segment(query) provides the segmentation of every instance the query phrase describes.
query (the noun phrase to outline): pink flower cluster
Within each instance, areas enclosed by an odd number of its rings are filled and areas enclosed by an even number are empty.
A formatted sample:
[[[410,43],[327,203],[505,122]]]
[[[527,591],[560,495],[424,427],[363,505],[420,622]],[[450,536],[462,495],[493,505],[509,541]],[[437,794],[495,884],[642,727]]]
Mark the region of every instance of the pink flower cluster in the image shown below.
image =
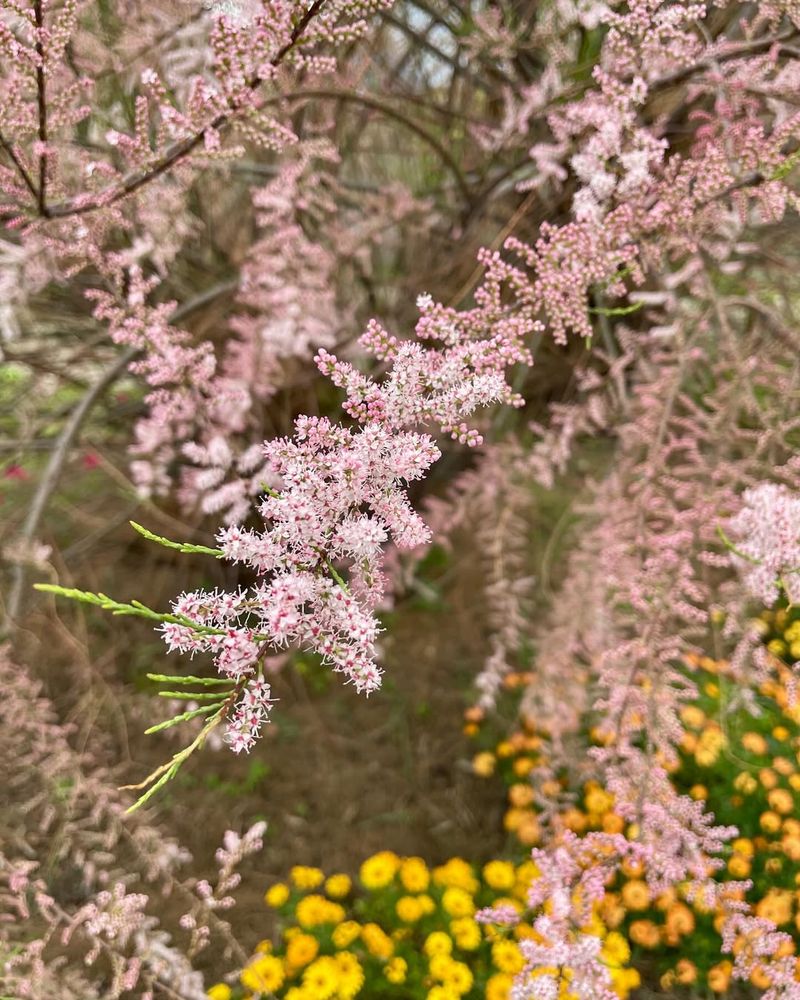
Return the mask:
[[[416,428],[433,423],[468,445],[480,443],[480,435],[464,421],[478,408],[500,401],[516,401],[504,377],[509,365],[530,357],[503,332],[485,339],[464,337],[447,325],[427,300],[423,300],[421,324],[430,338],[446,342],[440,350],[394,339],[373,322],[362,340],[391,365],[384,378],[374,380],[321,348],[316,358],[319,369],[347,393],[344,408],[357,423],[351,428],[322,417],[299,416],[293,437],[273,440],[263,445],[267,471],[280,488],[270,491],[257,507],[266,524],[263,531],[236,526],[221,529],[217,537],[224,558],[253,568],[260,579],[247,591],[186,593],[173,603],[173,611],[196,624],[167,623],[161,626],[168,648],[190,653],[210,651],[220,673],[243,685],[227,734],[234,751],[250,749],[270,711],[270,687],[256,676],[261,658],[271,649],[292,646],[314,651],[358,690],[368,694],[380,686],[381,671],[376,662],[376,641],[381,627],[374,611],[384,592],[383,561],[385,544],[391,539],[400,548],[416,548],[429,540],[429,530],[408,500],[407,485],[422,478],[440,453],[432,437]]]
[[[269,715],[273,702],[270,685],[260,676],[248,681],[232,713],[227,726],[226,739],[234,753],[248,752],[260,736],[262,724],[269,722]]]
[[[800,498],[785,486],[775,483],[763,483],[744,491],[742,509],[728,523],[728,529],[735,544],[730,559],[739,570],[749,592],[768,606],[772,605],[779,595],[779,585],[783,587],[790,603],[800,603]]]
[[[793,953],[793,939],[788,933],[778,931],[770,921],[749,915],[744,907],[732,905],[732,911],[723,926],[723,952],[735,952],[734,976],[746,982],[756,968],[767,972],[770,984],[761,995],[761,1000],[800,1000],[800,982],[796,977],[796,959]]]
[[[527,902],[530,909],[539,913],[531,920],[537,936],[521,940],[520,949],[525,959],[525,966],[516,976],[510,995],[513,1000],[558,1000],[567,981],[570,993],[579,1000],[612,1000],[616,997],[608,967],[601,958],[602,939],[584,930],[591,921],[593,906],[604,898],[606,877],[623,859],[641,860],[646,852],[642,847],[620,835],[592,833],[581,839],[567,830],[559,843],[549,850],[534,849],[531,856],[541,872],[529,889]],[[475,918],[483,923],[516,924],[522,917],[508,906],[481,910]]]

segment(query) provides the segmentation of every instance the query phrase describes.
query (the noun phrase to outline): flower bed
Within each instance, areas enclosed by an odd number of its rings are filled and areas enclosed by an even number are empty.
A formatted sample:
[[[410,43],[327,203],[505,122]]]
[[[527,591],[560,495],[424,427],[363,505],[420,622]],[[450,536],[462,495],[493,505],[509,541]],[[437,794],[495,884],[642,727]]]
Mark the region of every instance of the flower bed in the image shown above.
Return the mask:
[[[287,1000],[326,1000],[330,998],[425,998],[429,1000],[477,1000],[480,996],[495,1000],[507,999],[514,976],[524,965],[517,941],[535,932],[524,921],[511,931],[479,923],[474,917],[480,908],[505,904],[523,913],[528,887],[539,871],[533,862],[496,859],[479,868],[458,857],[430,869],[420,857],[402,857],[385,850],[363,861],[356,884],[345,874],[326,875],[317,868],[295,866],[288,881],[271,886],[264,899],[277,911],[282,929],[278,945],[263,941],[234,988],[219,983],[208,994],[215,1000],[229,1000],[269,993]],[[603,940],[602,955],[611,968],[617,992],[623,999],[639,981],[638,973],[627,965],[631,950],[620,933],[609,930],[596,915],[592,930]]]

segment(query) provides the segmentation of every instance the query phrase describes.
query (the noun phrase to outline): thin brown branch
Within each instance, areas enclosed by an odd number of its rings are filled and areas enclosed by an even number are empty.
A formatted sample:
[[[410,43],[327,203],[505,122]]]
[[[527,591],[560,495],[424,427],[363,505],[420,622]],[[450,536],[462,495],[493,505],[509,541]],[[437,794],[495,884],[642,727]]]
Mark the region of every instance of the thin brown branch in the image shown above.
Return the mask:
[[[472,196],[465,178],[453,154],[426,128],[389,104],[365,94],[331,89],[304,89],[273,96],[268,103],[278,103],[285,100],[320,99],[339,100],[358,104],[364,107],[371,108],[401,124],[431,146],[453,175],[465,201],[471,204]]]
[[[38,200],[38,190],[26,168],[17,155],[11,143],[0,133],[0,145],[5,151],[11,160],[14,166],[34,198]]]
[[[57,486],[73,443],[90,412],[107,388],[123,374],[139,352],[137,348],[129,347],[109,366],[103,370],[74,409],[57,439],[41,480],[39,482],[19,537],[23,544],[31,542],[35,536],[49,500]],[[207,290],[174,310],[169,318],[175,324],[192,312],[236,287],[236,281],[227,281]],[[5,625],[8,630],[20,611],[25,580],[25,566],[18,562],[13,569],[11,586],[5,612]]]
[[[91,198],[78,196],[50,207],[42,214],[48,218],[61,218],[84,214],[113,204],[133,193],[160,176],[168,172],[178,163],[183,160],[202,144],[208,132],[222,131],[232,123],[231,111],[219,115],[200,129],[196,134],[172,145],[156,163],[147,169],[130,174],[117,185],[113,185]],[[325,4],[327,0],[315,0],[293,29],[289,39],[270,60],[271,67],[277,68],[298,43],[309,24]],[[257,75],[248,80],[247,87],[254,91],[263,81],[262,75]]]
[[[798,35],[795,27],[778,34],[770,35],[744,42],[730,44],[710,58],[705,58],[683,68],[664,75],[651,82],[649,86],[650,92],[683,83],[697,73],[712,69],[717,64],[727,62],[745,56],[769,51],[774,46],[779,46],[782,54],[792,55],[792,50],[783,44]]]
[[[38,125],[38,135],[41,146],[39,154],[39,181],[37,199],[38,211],[41,216],[47,215],[46,197],[47,173],[47,162],[48,120],[45,71],[45,53],[42,39],[44,23],[42,0],[34,0],[34,13],[36,29],[36,36],[35,49],[37,57],[36,73],[37,95]]]

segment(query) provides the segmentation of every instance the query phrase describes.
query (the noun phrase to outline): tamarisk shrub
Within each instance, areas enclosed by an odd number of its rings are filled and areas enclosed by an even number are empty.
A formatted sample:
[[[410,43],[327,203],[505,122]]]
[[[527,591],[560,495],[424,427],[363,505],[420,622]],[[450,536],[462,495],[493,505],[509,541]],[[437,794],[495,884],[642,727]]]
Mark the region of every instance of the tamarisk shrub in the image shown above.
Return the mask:
[[[747,617],[751,594],[770,595],[796,570],[797,309],[772,243],[780,232],[790,268],[797,255],[790,238],[800,131],[797,5],[633,0],[626,4],[552,4],[535,24],[554,66],[536,67],[523,21],[512,12],[479,15],[470,49],[502,82],[502,119],[464,124],[493,161],[475,189],[510,189],[522,196],[500,238],[478,253],[479,273],[450,304],[422,294],[413,339],[396,339],[372,321],[359,345],[380,363],[374,376],[328,350],[311,306],[303,316],[314,332],[294,327],[292,351],[315,354],[318,371],[344,394],[345,422],[314,413],[297,416],[292,436],[275,436],[234,470],[245,478],[266,473],[258,523],[229,523],[217,533],[218,548],[160,542],[246,565],[257,577],[249,588],[183,593],[168,614],[81,591],[41,588],[157,622],[170,649],[213,655],[219,678],[158,677],[160,681],[205,689],[185,694],[204,703],[165,724],[203,717],[197,737],[143,783],[149,798],[221,722],[234,751],[249,751],[273,709],[262,658],[290,644],[314,651],[365,694],[379,687],[377,603],[383,598],[385,544],[415,550],[431,537],[407,493],[441,454],[434,432],[484,452],[477,461],[492,473],[508,462],[503,489],[468,471],[483,517],[527,481],[551,487],[587,438],[600,433],[613,441],[610,471],[587,483],[581,501],[584,524],[553,608],[527,628],[519,606],[497,637],[480,685],[486,709],[515,645],[530,640],[536,655],[525,706],[548,720],[548,769],[583,768],[603,779],[635,838],[564,838],[550,848],[531,898],[545,943],[527,944],[529,963],[514,988],[514,999],[557,997],[562,985],[584,1000],[608,995],[608,976],[583,932],[581,896],[599,900],[608,868],[636,854],[655,890],[676,884],[728,908],[723,937],[744,977],[759,963],[770,980],[767,997],[798,997],[793,966],[782,953],[784,939],[749,913],[735,887],[723,901],[711,876],[731,829],[717,827],[703,804],[676,793],[668,778],[682,732],[679,711],[694,689],[678,665],[680,655],[710,643],[730,657],[743,686],[752,679]],[[155,69],[144,72],[129,128],[119,118],[103,133],[102,158],[82,145],[56,156],[57,132],[87,119],[83,83],[65,82],[63,112],[43,114],[57,61],[80,23],[78,5],[67,5],[45,24],[49,9],[37,3],[0,37],[9,58],[10,135],[4,139],[7,217],[58,262],[102,277],[88,295],[114,340],[141,352],[136,369],[154,390],[136,451],[166,456],[143,466],[139,482],[155,492],[169,488],[166,468],[179,452],[207,469],[233,467],[227,436],[247,428],[248,395],[236,381],[212,382],[217,360],[210,341],[195,343],[169,321],[173,307],[157,300],[158,262],[142,267],[134,246],[112,247],[111,234],[147,232],[138,192],[187,182],[188,168],[233,154],[221,138],[230,126],[252,144],[282,150],[295,140],[288,122],[261,106],[262,85],[280,88],[284,71],[333,72],[311,47],[351,38],[372,6],[317,3],[214,20],[207,73],[173,100]],[[480,408],[524,405],[525,369],[544,350],[575,363],[574,393],[529,427],[515,419],[511,445]],[[594,709],[604,744],[583,761],[573,758],[578,719]],[[213,497],[223,478],[193,479],[236,522],[253,483]],[[493,593],[505,606],[526,588],[509,579],[523,564],[496,560]],[[467,204],[475,190],[440,142],[423,129]],[[314,254],[303,298],[322,293],[335,264]],[[569,978],[529,975],[541,963],[571,970]],[[556,54],[568,56],[574,79],[554,68]],[[548,210],[532,221],[526,214],[537,197]],[[471,205],[448,232],[457,240]],[[344,100],[378,100],[353,89]]]
[[[613,16],[596,77],[599,89],[550,119],[562,142],[570,133],[583,137],[570,164],[583,185],[573,203],[576,222],[550,229],[533,248],[510,239],[506,246],[520,255],[527,270],[516,270],[496,256],[487,260],[488,274],[508,282],[520,307],[544,308],[556,337],[594,332],[585,292],[603,282],[604,239],[627,255],[617,263],[634,283],[654,285],[622,310],[600,306],[602,350],[585,361],[580,404],[555,408],[549,426],[534,427],[541,440],[527,455],[511,450],[514,471],[550,486],[580,439],[599,431],[617,436],[611,474],[590,485],[584,507],[589,517],[552,614],[534,634],[535,666],[525,710],[551,730],[551,771],[571,763],[567,752],[583,709],[594,706],[609,743],[592,758],[646,852],[648,877],[656,887],[691,880],[699,894],[716,892],[705,873],[731,831],[713,831],[701,805],[675,796],[667,772],[683,730],[676,711],[693,690],[677,667],[679,651],[711,641],[730,644],[745,630],[735,655],[745,685],[748,644],[741,592],[729,570],[730,558],[745,569],[745,581],[754,595],[775,599],[780,576],[795,571],[796,409],[788,400],[796,377],[796,340],[791,329],[792,301],[784,297],[778,311],[759,304],[776,272],[765,266],[757,243],[797,197],[786,180],[795,158],[797,118],[791,107],[749,101],[754,76],[787,77],[796,72],[791,59],[784,64],[773,32],[781,13],[772,7],[742,44],[706,57],[691,27],[707,15],[704,5],[637,4],[626,15]],[[719,118],[699,128],[689,152],[672,151],[663,121],[642,132],[640,115],[624,113],[624,103],[646,108],[649,93],[690,78],[698,96],[712,99]],[[792,963],[779,956],[783,941],[747,916],[734,898],[725,942],[737,952],[736,972],[744,978],[761,961],[771,981],[769,996],[797,995]],[[582,996],[604,995],[603,975],[580,976],[580,919],[573,918],[558,957],[535,954],[535,964],[570,966],[569,989]],[[765,478],[781,482],[744,493],[748,504],[730,527],[746,543],[729,554],[716,533],[747,488]],[[515,996],[556,996],[559,983],[530,979],[523,972]],[[618,326],[614,343],[609,319],[639,310],[644,322],[640,328]],[[492,487],[475,478],[478,500],[465,488],[471,504],[492,502]],[[751,58],[752,50],[772,44],[772,60]],[[720,69],[714,79],[695,78],[712,64]],[[661,40],[652,60],[644,57],[654,39]],[[723,274],[737,291],[720,290]],[[780,144],[782,165],[773,158]]]
[[[316,2],[309,6],[286,4],[241,6],[239,17],[211,16],[208,28],[208,62],[186,80],[177,101],[155,68],[145,68],[140,75],[141,92],[134,99],[132,130],[128,130],[122,106],[101,137],[99,149],[91,152],[66,141],[79,122],[98,131],[100,108],[93,105],[92,55],[98,45],[92,32],[108,30],[120,36],[130,29],[122,13],[106,26],[85,16],[89,5],[75,0],[57,7],[44,0],[24,4],[4,3],[1,35],[4,57],[3,88],[3,145],[10,162],[3,166],[4,215],[12,225],[25,226],[37,220],[72,219],[115,204],[179,164],[184,169],[194,156],[206,160],[222,154],[222,133],[230,128],[246,140],[278,149],[295,140],[292,130],[261,107],[261,85],[274,82],[282,66],[329,72],[331,62],[314,54],[317,46],[351,41],[366,29],[364,17],[376,8],[367,3]],[[90,237],[79,228],[67,228],[65,235]]]
[[[198,216],[192,211],[193,187],[204,170],[223,172],[249,148],[267,155],[297,147],[300,139],[289,124],[281,96],[299,79],[318,81],[335,73],[334,48],[359,39],[379,4],[322,0],[308,5],[137,3],[106,7],[82,0],[59,5],[33,0],[0,5],[0,91],[3,109],[0,118],[0,217],[5,222],[3,285],[14,289],[4,305],[4,327],[12,338],[21,332],[16,314],[38,290],[82,273],[90,275],[87,290],[95,321],[109,331],[113,343],[130,347],[131,370],[149,386],[145,414],[135,425],[132,474],[142,495],[166,493],[184,442],[220,451],[219,439],[243,431],[252,401],[248,386],[228,357],[219,375],[211,341],[195,342],[179,321],[188,310],[171,305],[169,281],[180,253],[199,235]],[[321,249],[314,253],[293,216],[304,204],[296,182],[313,152],[319,164],[336,158],[330,147],[313,137],[309,149],[290,166],[277,183],[285,189],[266,216],[283,255],[283,279],[302,273],[298,294],[316,289],[326,310],[334,293],[323,288],[332,266]],[[232,506],[243,517],[246,490],[239,481],[212,504],[214,510]],[[276,360],[251,377],[254,396],[272,391],[267,380]],[[313,282],[308,265],[314,255],[322,274]],[[238,461],[252,478],[252,452]],[[285,345],[272,350],[276,359],[294,353]],[[229,274],[217,292],[235,289]],[[213,299],[213,290],[194,297],[195,303]],[[287,235],[299,246],[290,260]],[[258,305],[266,314],[270,300],[262,296]],[[330,343],[318,323],[314,334]],[[253,266],[243,279],[253,285]],[[274,327],[284,320],[264,315]],[[197,500],[197,485],[186,494]],[[231,145],[229,133],[244,144]]]
[[[384,240],[383,226],[399,223],[421,209],[416,199],[398,187],[360,197],[357,212],[349,210],[346,190],[334,172],[339,156],[329,143],[311,139],[283,155],[276,177],[253,194],[260,236],[250,248],[241,269],[236,299],[237,311],[229,323],[233,335],[221,345],[218,366],[221,373],[209,382],[196,382],[199,400],[191,409],[191,425],[175,428],[153,409],[145,419],[152,430],[140,436],[160,441],[172,456],[178,439],[185,436],[179,494],[184,509],[198,507],[208,514],[222,513],[228,523],[244,522],[263,483],[271,481],[257,437],[267,406],[313,356],[316,348],[333,348],[346,342],[355,319],[352,290],[344,297],[336,292],[346,274],[355,282],[355,267],[376,240],[375,221]],[[153,448],[132,467],[140,486],[154,482],[153,466],[160,469],[157,482],[168,489],[170,469]],[[312,219],[318,235],[312,241],[297,220],[299,215]],[[173,407],[178,414],[187,407]],[[178,382],[174,391],[184,391]]]
[[[758,242],[796,197],[779,166],[763,169],[778,141],[791,157],[794,114],[738,97],[759,73],[793,72],[776,60],[733,59],[706,85],[733,142],[724,147],[718,124],[707,121],[689,155],[662,156],[670,147],[655,128],[662,151],[615,208],[616,178],[599,176],[599,164],[575,157],[571,163],[586,186],[576,199],[576,216],[630,221],[634,256],[655,288],[636,298],[645,321],[639,328],[618,327],[618,350],[624,361],[625,380],[610,378],[588,393],[566,421],[562,410],[540,441],[550,447],[556,472],[563,463],[564,430],[573,444],[600,427],[617,437],[610,474],[590,485],[585,506],[589,517],[553,611],[534,640],[537,652],[525,709],[551,728],[550,770],[570,764],[567,748],[579,722],[572,710],[579,690],[588,693],[582,708],[594,707],[607,744],[592,755],[597,771],[637,833],[652,888],[687,881],[708,898],[717,891],[706,874],[731,831],[713,830],[701,804],[676,796],[667,774],[683,730],[676,711],[693,690],[677,666],[679,652],[713,642],[732,648],[742,685],[747,685],[747,601],[730,569],[731,560],[743,569],[748,591],[772,603],[780,581],[795,570],[796,408],[787,401],[796,377],[796,339],[791,333],[792,301],[783,297],[777,310],[759,308],[761,299],[776,278],[763,261]],[[615,17],[605,45],[610,59],[597,74],[601,94],[592,95],[593,115],[621,91],[622,73],[641,71],[641,100],[664,79],[659,57],[668,52],[671,80],[690,78],[699,53],[680,25],[706,16],[704,6],[670,5],[668,23],[660,6],[641,4],[629,16]],[[735,974],[745,979],[759,963],[770,982],[769,997],[798,995],[793,961],[785,958],[782,939],[752,917],[735,894],[729,901],[724,941],[736,954]],[[693,195],[684,187],[680,212],[695,203],[680,231],[661,213],[671,204],[680,177],[692,178]],[[636,59],[663,30],[674,39],[647,68]],[[550,996],[559,984],[530,982],[522,975],[515,996]],[[566,937],[574,958],[558,962],[581,969],[579,921],[574,917]],[[729,524],[735,546],[731,553],[716,531],[740,506],[743,493],[746,506]],[[592,982],[570,987],[580,996],[602,995],[603,979],[599,971]],[[616,134],[604,157],[625,157]],[[573,635],[564,643],[564,627],[552,630],[556,619],[569,622]],[[539,449],[530,474],[542,480]],[[655,216],[659,216],[659,247],[652,243]],[[590,102],[584,98],[570,118],[573,123]],[[607,418],[596,420],[598,402]]]
[[[59,722],[53,706],[40,687],[3,647],[0,651],[0,677],[4,694],[0,708],[0,746],[5,760],[17,762],[0,792],[2,806],[0,864],[0,977],[5,991],[16,997],[42,1000],[56,996],[71,1000],[111,1000],[132,992],[144,998],[171,992],[189,1000],[205,996],[202,976],[194,959],[212,940],[231,961],[246,959],[222,914],[235,903],[231,893],[238,883],[237,865],[260,847],[264,824],[257,824],[242,837],[229,830],[217,855],[219,871],[215,886],[180,876],[179,869],[191,859],[186,851],[155,827],[124,817],[124,801],[112,786],[113,776],[74,751],[69,744],[70,728]],[[66,950],[80,949],[85,968],[66,958]]]
[[[440,350],[397,340],[373,323],[362,340],[391,365],[383,380],[373,380],[321,348],[316,358],[319,369],[346,392],[344,407],[356,426],[336,425],[326,418],[299,417],[293,439],[275,439],[264,446],[268,466],[281,485],[258,505],[267,527],[262,531],[233,526],[218,533],[219,549],[165,542],[175,548],[203,552],[249,565],[258,575],[258,583],[247,590],[186,593],[174,602],[171,614],[164,617],[136,602],[126,606],[102,596],[43,584],[37,588],[127,613],[159,620],[168,649],[191,653],[212,652],[220,680],[184,679],[215,688],[199,697],[210,702],[153,729],[201,715],[210,717],[192,744],[152,775],[152,783],[141,803],[163,784],[219,721],[228,721],[227,738],[234,752],[250,750],[269,714],[272,700],[261,662],[267,651],[290,644],[313,651],[367,695],[381,685],[375,647],[379,626],[374,609],[385,589],[381,567],[384,543],[391,537],[399,547],[415,548],[429,540],[428,529],[407,501],[405,485],[422,477],[440,454],[432,438],[414,428],[432,421],[466,444],[480,444],[480,435],[464,421],[478,408],[500,400],[514,405],[521,402],[504,378],[510,365],[529,359],[519,323],[503,325],[483,340],[470,325],[461,332],[444,325],[431,301],[421,298],[418,337],[444,342]],[[345,581],[336,566],[347,566]]]

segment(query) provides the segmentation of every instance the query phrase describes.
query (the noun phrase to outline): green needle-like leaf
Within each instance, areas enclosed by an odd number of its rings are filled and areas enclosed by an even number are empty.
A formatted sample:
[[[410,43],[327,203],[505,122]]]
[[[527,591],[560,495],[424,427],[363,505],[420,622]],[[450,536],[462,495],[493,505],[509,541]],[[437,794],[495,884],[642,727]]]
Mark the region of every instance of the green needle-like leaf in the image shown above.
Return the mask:
[[[211,686],[230,685],[230,680],[223,678],[213,677],[209,678],[193,676],[169,675],[153,674],[149,673],[145,676],[150,680],[157,682],[178,684],[180,685],[197,684]]]
[[[148,529],[134,521],[130,521],[131,526],[140,534],[147,539],[168,548],[176,550],[184,553],[195,553],[211,555],[217,558],[223,558],[223,553],[221,549],[190,543],[175,542],[164,537],[155,534]]]
[[[223,706],[224,702],[218,702],[211,705],[203,706],[199,708],[185,712],[153,726],[144,731],[146,736],[171,727],[201,715],[216,711]]]
[[[233,688],[229,691],[220,691],[201,693],[177,691],[158,691],[159,697],[170,697],[174,699],[191,700],[201,700],[218,699],[233,693]]]

